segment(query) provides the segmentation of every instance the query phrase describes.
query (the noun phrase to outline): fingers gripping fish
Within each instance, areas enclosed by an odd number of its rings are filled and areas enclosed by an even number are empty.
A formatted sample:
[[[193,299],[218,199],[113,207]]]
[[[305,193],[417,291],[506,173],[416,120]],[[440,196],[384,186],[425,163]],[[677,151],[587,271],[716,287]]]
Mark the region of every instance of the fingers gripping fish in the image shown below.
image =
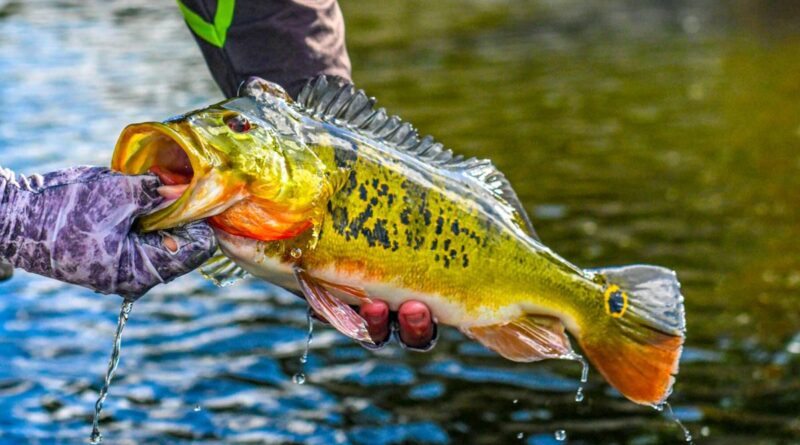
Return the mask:
[[[365,322],[351,307],[378,297],[395,309],[408,298],[426,302],[439,322],[453,326],[506,358],[520,362],[575,357],[567,332],[573,337],[607,381],[633,402],[658,405],[668,397],[678,368],[685,330],[683,299],[675,273],[662,267],[639,265],[585,271],[562,258],[540,242],[508,180],[488,161],[457,156],[429,137],[420,138],[412,126],[376,107],[374,99],[337,79],[321,76],[308,84],[295,102],[278,86],[257,78],[243,84],[239,97],[163,122],[130,125],[120,136],[113,158],[114,169],[133,175],[151,171],[163,177],[175,200],[141,221],[144,230],[160,230],[207,218],[215,229],[223,254],[209,261],[203,271],[221,285],[250,274],[305,294],[310,305],[347,336],[370,342]]]

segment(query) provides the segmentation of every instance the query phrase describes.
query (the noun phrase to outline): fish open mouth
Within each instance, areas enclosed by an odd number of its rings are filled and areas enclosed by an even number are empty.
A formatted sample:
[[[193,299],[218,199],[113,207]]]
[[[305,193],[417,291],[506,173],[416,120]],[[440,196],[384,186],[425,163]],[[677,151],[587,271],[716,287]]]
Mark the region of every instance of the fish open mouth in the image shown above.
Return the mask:
[[[142,218],[142,225],[145,230],[164,229],[165,220],[173,220],[169,216],[178,216],[184,209],[185,203],[197,181],[195,173],[202,170],[201,160],[194,146],[182,133],[166,124],[158,123],[143,123],[128,126],[123,131],[118,140],[112,160],[112,169],[128,174],[136,175],[150,173],[157,175],[163,184],[159,191],[167,200],[168,204],[152,214]]]

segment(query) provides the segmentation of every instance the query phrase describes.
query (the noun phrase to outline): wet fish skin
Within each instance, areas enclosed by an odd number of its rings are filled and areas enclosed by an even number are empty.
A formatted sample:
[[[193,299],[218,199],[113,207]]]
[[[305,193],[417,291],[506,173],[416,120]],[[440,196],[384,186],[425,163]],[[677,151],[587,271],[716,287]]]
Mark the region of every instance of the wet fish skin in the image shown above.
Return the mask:
[[[277,86],[258,79],[246,84],[241,96],[166,122],[131,125],[121,135],[113,161],[114,169],[133,174],[155,167],[168,170],[174,166],[158,156],[179,146],[188,156],[193,172],[189,186],[173,204],[141,220],[145,230],[157,230],[209,217],[224,254],[247,272],[282,286],[303,291],[312,306],[348,336],[369,342],[364,323],[345,303],[360,304],[372,297],[386,300],[394,310],[407,298],[425,301],[439,322],[452,325],[513,361],[576,357],[564,330],[571,334],[609,382],[635,403],[659,404],[665,400],[671,390],[684,337],[683,298],[674,272],[654,266],[636,266],[586,271],[567,261],[539,242],[521,206],[501,173],[486,161],[453,159],[453,155],[428,138],[419,139],[411,127],[372,105],[363,93],[321,78],[308,86],[295,103]],[[223,261],[213,269],[221,276],[244,275]]]

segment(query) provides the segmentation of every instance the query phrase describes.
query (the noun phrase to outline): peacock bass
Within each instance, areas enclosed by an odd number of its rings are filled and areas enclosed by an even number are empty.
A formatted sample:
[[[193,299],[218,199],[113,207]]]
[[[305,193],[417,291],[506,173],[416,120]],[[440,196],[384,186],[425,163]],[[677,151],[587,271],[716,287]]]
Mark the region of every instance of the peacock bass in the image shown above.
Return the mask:
[[[352,307],[380,297],[394,309],[410,298],[426,303],[439,323],[451,325],[506,358],[520,362],[577,357],[565,332],[569,332],[604,378],[632,402],[657,405],[668,398],[677,371],[685,333],[683,298],[674,271],[644,264],[586,271],[572,264],[541,243],[509,182],[489,161],[457,156],[429,137],[420,137],[412,126],[376,107],[374,99],[339,79],[322,76],[308,83],[295,102],[277,85],[255,77],[244,83],[238,97],[159,123],[133,124],[123,130],[113,155],[112,168],[128,174],[157,173],[174,198],[160,210],[141,219],[142,230],[161,230],[206,218],[215,229],[222,253],[205,265],[202,272],[222,286],[250,274],[304,294],[310,306],[344,334],[357,340],[371,342],[365,322]]]

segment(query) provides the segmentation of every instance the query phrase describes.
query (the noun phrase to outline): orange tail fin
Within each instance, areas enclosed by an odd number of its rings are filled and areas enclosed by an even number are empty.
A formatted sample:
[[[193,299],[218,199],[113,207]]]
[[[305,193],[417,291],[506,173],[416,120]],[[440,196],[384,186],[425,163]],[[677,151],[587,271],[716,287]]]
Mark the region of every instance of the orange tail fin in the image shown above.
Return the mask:
[[[685,323],[683,301],[679,284],[673,271],[659,267],[638,265],[592,271],[605,277],[606,283],[603,296],[604,307],[607,318],[604,328],[594,330],[588,329],[580,335],[579,341],[586,355],[608,382],[629,399],[640,404],[659,405],[666,400],[672,389],[685,336]]]

